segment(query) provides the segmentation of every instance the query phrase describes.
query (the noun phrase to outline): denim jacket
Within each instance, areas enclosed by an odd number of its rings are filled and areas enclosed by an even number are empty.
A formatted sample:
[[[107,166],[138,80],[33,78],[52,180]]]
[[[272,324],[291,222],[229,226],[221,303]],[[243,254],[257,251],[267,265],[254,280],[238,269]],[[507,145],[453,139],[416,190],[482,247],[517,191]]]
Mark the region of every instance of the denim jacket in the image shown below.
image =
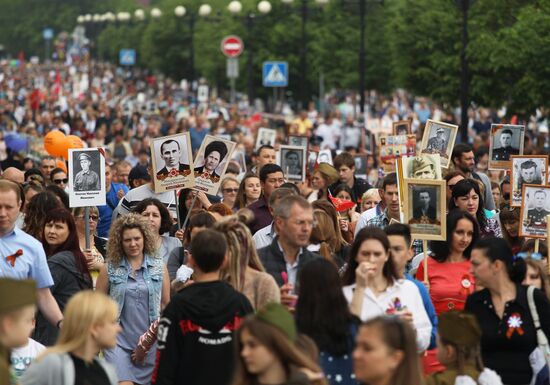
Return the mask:
[[[149,322],[152,323],[160,316],[161,298],[163,275],[163,258],[155,258],[145,254],[143,266],[143,276],[149,292]],[[109,295],[118,303],[118,312],[117,319],[121,320],[120,317],[124,303],[128,277],[131,271],[130,265],[125,257],[123,257],[117,267],[108,261],[107,265],[109,284]]]

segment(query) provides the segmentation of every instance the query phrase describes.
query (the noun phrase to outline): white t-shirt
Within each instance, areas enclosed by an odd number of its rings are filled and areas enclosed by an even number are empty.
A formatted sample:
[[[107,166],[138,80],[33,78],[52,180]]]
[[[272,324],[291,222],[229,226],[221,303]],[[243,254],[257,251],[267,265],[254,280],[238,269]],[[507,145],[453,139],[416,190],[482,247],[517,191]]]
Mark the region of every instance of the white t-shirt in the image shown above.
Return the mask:
[[[400,279],[378,296],[375,296],[370,288],[365,287],[360,319],[364,322],[379,316],[390,314],[395,310],[401,310],[396,308],[397,303],[402,309],[412,313],[413,321],[413,326],[416,331],[417,339],[417,348],[419,352],[425,351],[428,347],[430,343],[432,326],[425,309],[419,290],[413,282],[404,279]],[[343,287],[343,292],[349,304],[351,303],[356,284]]]
[[[23,375],[26,370],[35,359],[41,353],[46,349],[45,346],[34,340],[29,337],[27,345],[23,347],[15,349],[12,349],[11,356],[11,362],[14,373],[19,378]]]

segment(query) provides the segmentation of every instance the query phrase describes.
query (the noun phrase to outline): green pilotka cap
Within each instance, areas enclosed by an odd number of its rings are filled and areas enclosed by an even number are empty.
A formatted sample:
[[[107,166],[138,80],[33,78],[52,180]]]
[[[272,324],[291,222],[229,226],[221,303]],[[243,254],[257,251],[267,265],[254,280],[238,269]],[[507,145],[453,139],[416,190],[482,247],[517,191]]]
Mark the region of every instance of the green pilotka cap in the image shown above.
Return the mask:
[[[36,294],[37,290],[35,280],[17,280],[9,278],[0,278],[0,314],[1,314],[13,311],[28,305],[36,304],[37,298]]]
[[[481,335],[481,330],[478,321],[474,315],[461,311],[450,311],[440,315],[438,327],[438,332],[442,341],[461,346],[473,347],[480,343]]]
[[[278,303],[268,303],[256,313],[256,317],[261,320],[277,328],[285,334],[293,343],[297,337],[297,333],[294,319],[291,313],[282,305]]]

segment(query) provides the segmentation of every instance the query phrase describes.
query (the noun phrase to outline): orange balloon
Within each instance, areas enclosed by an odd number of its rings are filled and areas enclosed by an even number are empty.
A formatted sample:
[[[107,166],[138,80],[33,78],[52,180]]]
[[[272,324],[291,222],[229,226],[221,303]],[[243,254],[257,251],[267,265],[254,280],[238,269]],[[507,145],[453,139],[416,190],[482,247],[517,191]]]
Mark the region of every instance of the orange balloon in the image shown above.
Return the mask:
[[[62,156],[67,160],[68,160],[68,151],[69,149],[73,149],[84,148],[84,144],[81,139],[77,136],[73,135],[68,135],[66,138],[66,142],[64,147]]]
[[[63,150],[66,139],[66,137],[64,133],[58,130],[53,130],[47,134],[44,138],[44,146],[46,151],[52,156],[62,156],[63,154],[62,150]]]
[[[67,169],[66,164],[63,160],[59,159],[56,159],[56,166],[57,168],[61,168],[66,173],[67,173]]]

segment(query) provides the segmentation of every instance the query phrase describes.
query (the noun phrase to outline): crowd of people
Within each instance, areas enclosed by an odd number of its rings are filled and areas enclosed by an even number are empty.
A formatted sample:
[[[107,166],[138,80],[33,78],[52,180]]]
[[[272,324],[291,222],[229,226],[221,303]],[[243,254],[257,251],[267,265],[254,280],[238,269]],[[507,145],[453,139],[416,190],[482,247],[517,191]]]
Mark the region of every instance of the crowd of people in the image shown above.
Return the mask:
[[[351,95],[334,92],[322,101],[322,110],[314,104],[292,117],[286,105],[280,115],[265,114],[242,102],[231,106],[219,98],[200,104],[190,91],[168,79],[137,70],[130,72],[102,63],[0,66],[0,166],[0,385],[10,372],[12,384],[220,384],[351,384],[388,385],[459,384],[504,385],[549,384],[547,359],[538,336],[550,336],[550,292],[547,243],[520,235],[520,208],[511,206],[511,182],[506,171],[488,169],[490,122],[502,122],[502,111],[471,110],[470,143],[458,143],[442,176],[446,186],[446,240],[431,240],[425,248],[402,220],[403,204],[398,173],[379,168],[379,148],[365,145],[364,129],[375,136],[391,132],[392,121],[409,120],[419,143],[428,118],[454,124],[457,113],[399,91],[389,98],[370,93],[366,115],[361,117]],[[156,193],[150,149],[151,139],[188,131],[194,154],[208,134],[236,142],[245,164],[231,157],[216,196],[192,189]],[[85,146],[105,149],[105,206],[70,207],[68,160],[46,153],[43,136],[55,130],[80,137]],[[289,182],[277,156],[278,146],[286,143],[288,135],[305,135],[309,153],[329,150],[331,161],[315,161],[302,182]],[[548,154],[546,120],[537,116],[521,123],[526,125],[523,155]],[[276,143],[255,146],[259,127],[276,129]],[[359,177],[354,155],[366,154],[367,168],[364,177]],[[425,175],[434,180],[433,169]]]

